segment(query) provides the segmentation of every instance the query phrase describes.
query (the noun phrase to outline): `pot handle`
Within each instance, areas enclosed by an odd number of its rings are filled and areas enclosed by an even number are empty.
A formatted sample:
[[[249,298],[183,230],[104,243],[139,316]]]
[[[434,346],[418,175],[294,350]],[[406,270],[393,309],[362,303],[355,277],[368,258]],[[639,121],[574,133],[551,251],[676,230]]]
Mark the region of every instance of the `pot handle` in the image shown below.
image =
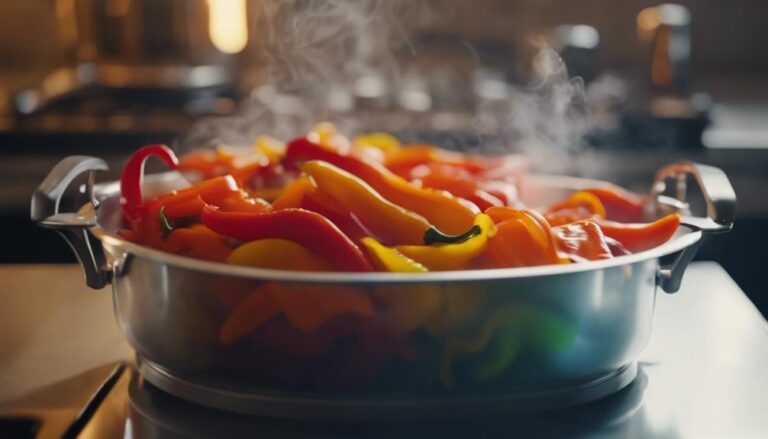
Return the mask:
[[[658,170],[651,193],[651,198],[659,212],[671,207],[684,212],[681,223],[701,232],[702,236],[696,243],[682,250],[670,264],[660,267],[657,276],[657,283],[667,293],[676,293],[679,289],[685,270],[705,240],[713,234],[727,232],[733,227],[736,209],[736,195],[726,174],[720,168],[691,162],[680,162],[665,166]],[[698,217],[688,214],[687,193],[687,182],[689,174],[694,177],[705,199],[707,211],[707,217]],[[670,180],[674,180],[675,198],[663,195]]]
[[[102,159],[86,156],[70,156],[60,161],[49,173],[33,194],[31,202],[30,218],[39,226],[57,231],[69,245],[83,268],[88,286],[94,289],[101,289],[109,283],[110,271],[105,269],[105,258],[100,243],[91,241],[88,230],[96,224],[95,215],[87,215],[73,212],[59,213],[61,199],[66,190],[77,177],[86,172],[88,177],[85,189],[95,210],[98,206],[98,202],[95,198],[93,192],[96,171],[108,171],[108,165]]]

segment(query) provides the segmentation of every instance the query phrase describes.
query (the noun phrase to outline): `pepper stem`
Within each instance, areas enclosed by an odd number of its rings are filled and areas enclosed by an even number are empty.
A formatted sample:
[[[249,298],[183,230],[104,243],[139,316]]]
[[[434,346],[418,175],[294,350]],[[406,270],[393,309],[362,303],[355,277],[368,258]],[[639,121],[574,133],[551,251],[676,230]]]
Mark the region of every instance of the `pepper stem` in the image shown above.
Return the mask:
[[[159,213],[159,218],[162,231],[164,238],[174,230],[174,228],[168,219],[164,212],[165,210],[165,206],[161,206]]]
[[[460,243],[465,241],[472,237],[482,233],[481,227],[477,225],[473,225],[468,231],[458,235],[448,235],[443,233],[433,226],[431,226],[425,231],[424,238],[424,244],[429,245],[435,243]]]

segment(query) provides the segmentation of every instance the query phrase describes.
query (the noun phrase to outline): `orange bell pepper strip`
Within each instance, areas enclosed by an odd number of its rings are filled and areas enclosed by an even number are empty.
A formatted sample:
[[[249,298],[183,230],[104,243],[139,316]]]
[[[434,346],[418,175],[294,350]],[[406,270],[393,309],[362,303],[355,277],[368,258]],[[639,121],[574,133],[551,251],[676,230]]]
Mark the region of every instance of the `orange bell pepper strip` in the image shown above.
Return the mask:
[[[226,260],[232,252],[232,248],[225,243],[225,237],[200,224],[196,224],[188,228],[180,228],[172,230],[164,241],[161,248],[166,251],[176,254],[216,262],[222,262]]]
[[[542,215],[535,211],[527,209],[520,210],[506,207],[502,208],[493,207],[485,212],[496,222],[497,234],[489,240],[487,253],[498,267],[514,267],[543,265],[568,262],[559,256],[550,227],[546,220]]]
[[[594,219],[599,218],[588,209],[582,206],[577,206],[579,207],[568,208],[550,212],[547,212],[543,215],[550,225],[550,226],[554,227],[585,220]]]
[[[190,152],[184,155],[179,162],[179,170],[183,173],[196,173],[204,180],[228,174],[231,170],[234,156],[225,152],[220,149],[216,150],[204,149]]]
[[[584,191],[592,194],[598,198],[605,209],[606,213],[605,217],[609,220],[623,222],[635,222],[640,221],[644,214],[646,202],[646,198],[640,195],[623,189],[617,186],[608,186],[606,187],[601,187],[585,189]]]
[[[235,306],[224,322],[219,331],[219,340],[221,344],[227,345],[235,342],[244,336],[254,331],[281,312],[282,305],[271,291],[272,289],[279,288],[276,283],[269,282],[256,290],[251,292]]]
[[[419,165],[433,163],[437,163],[458,166],[463,168],[472,173],[479,173],[484,171],[489,167],[483,160],[459,153],[446,151],[429,145],[420,144],[418,145],[410,145],[402,149],[386,151],[384,165],[397,174],[409,173],[412,168]]]
[[[475,215],[480,212],[473,204],[445,192],[415,186],[392,172],[377,162],[335,152],[311,142],[304,138],[299,138],[289,143],[284,160],[288,166],[295,166],[299,163],[312,160],[322,160],[353,174],[367,183],[385,199],[423,217],[441,231],[448,234],[459,234],[471,227]]]
[[[447,191],[453,195],[470,201],[484,211],[488,208],[504,206],[504,202],[495,196],[481,188],[476,176],[462,168],[456,166],[437,163],[433,163],[417,166],[411,173],[411,178],[417,180],[424,187],[439,190]]]
[[[581,258],[588,260],[610,259],[614,256],[611,251],[604,235],[600,227],[593,220],[585,220],[552,228],[552,233],[556,244],[559,251],[570,257]]]
[[[272,203],[272,209],[277,210],[288,208],[298,208],[302,206],[302,201],[307,194],[315,190],[315,184],[306,175],[302,175],[287,185],[276,199]]]
[[[651,223],[639,224],[635,223],[631,224],[621,223],[604,220],[597,222],[605,235],[618,241],[622,244],[630,251],[634,253],[639,252],[653,248],[662,244],[669,240],[679,228],[681,218],[679,214],[675,213],[661,218],[656,221]]]
[[[561,210],[577,208],[584,208],[593,214],[603,218],[606,218],[606,210],[601,201],[596,195],[588,191],[580,190],[570,195],[569,197],[562,201],[549,206],[546,212],[556,212]]]

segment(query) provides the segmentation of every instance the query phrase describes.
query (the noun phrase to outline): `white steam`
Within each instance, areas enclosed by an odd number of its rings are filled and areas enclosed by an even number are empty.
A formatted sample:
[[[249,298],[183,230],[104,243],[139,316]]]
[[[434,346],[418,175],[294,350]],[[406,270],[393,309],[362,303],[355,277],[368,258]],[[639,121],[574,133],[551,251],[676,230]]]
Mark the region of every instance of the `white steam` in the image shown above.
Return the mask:
[[[429,114],[420,109],[419,118],[407,116],[411,108],[399,107],[398,96],[408,89],[410,73],[401,75],[403,56],[412,60],[419,55],[408,38],[408,30],[432,17],[432,11],[424,0],[261,0],[250,5],[259,9],[256,32],[261,36],[265,83],[256,88],[232,116],[211,118],[195,124],[183,142],[184,146],[197,147],[219,144],[248,145],[261,133],[287,140],[300,135],[317,122],[331,120],[349,135],[359,128],[363,113],[374,111],[392,115],[386,120],[402,120],[402,131],[417,131],[430,126],[415,127],[415,121],[429,119]],[[590,126],[583,85],[580,78],[569,79],[565,66],[554,51],[544,48],[533,60],[534,86],[514,88],[499,76],[464,84],[474,95],[474,102],[456,110],[464,113],[469,123],[451,129],[476,135],[487,152],[500,153],[514,151],[526,153],[533,164],[544,164],[548,170],[555,171],[554,164],[566,162],[567,156],[577,150],[581,139]],[[437,80],[428,73],[422,80]],[[367,119],[365,128],[375,128]],[[458,38],[456,44],[467,44]]]

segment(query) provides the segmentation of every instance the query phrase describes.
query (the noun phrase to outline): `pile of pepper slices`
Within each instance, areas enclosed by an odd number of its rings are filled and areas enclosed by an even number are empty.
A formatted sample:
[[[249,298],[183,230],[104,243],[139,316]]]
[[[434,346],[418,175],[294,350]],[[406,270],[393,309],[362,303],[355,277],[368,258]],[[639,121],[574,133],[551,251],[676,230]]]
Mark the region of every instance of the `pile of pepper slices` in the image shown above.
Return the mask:
[[[402,146],[396,138],[382,133],[358,136],[351,142],[329,124],[320,124],[305,136],[284,145],[272,138],[261,137],[249,155],[235,154],[225,149],[196,151],[179,159],[164,145],[149,145],[138,150],[125,164],[121,178],[121,205],[127,227],[119,233],[133,242],[185,256],[240,265],[289,270],[361,272],[368,271],[411,272],[531,266],[603,259],[653,248],[668,240],[680,226],[677,213],[650,223],[634,223],[642,218],[645,198],[613,186],[581,190],[540,212],[520,206],[515,194],[520,170],[507,159],[489,159],[450,152],[427,145]],[[200,182],[186,188],[144,200],[141,186],[144,162],[151,155]]]

